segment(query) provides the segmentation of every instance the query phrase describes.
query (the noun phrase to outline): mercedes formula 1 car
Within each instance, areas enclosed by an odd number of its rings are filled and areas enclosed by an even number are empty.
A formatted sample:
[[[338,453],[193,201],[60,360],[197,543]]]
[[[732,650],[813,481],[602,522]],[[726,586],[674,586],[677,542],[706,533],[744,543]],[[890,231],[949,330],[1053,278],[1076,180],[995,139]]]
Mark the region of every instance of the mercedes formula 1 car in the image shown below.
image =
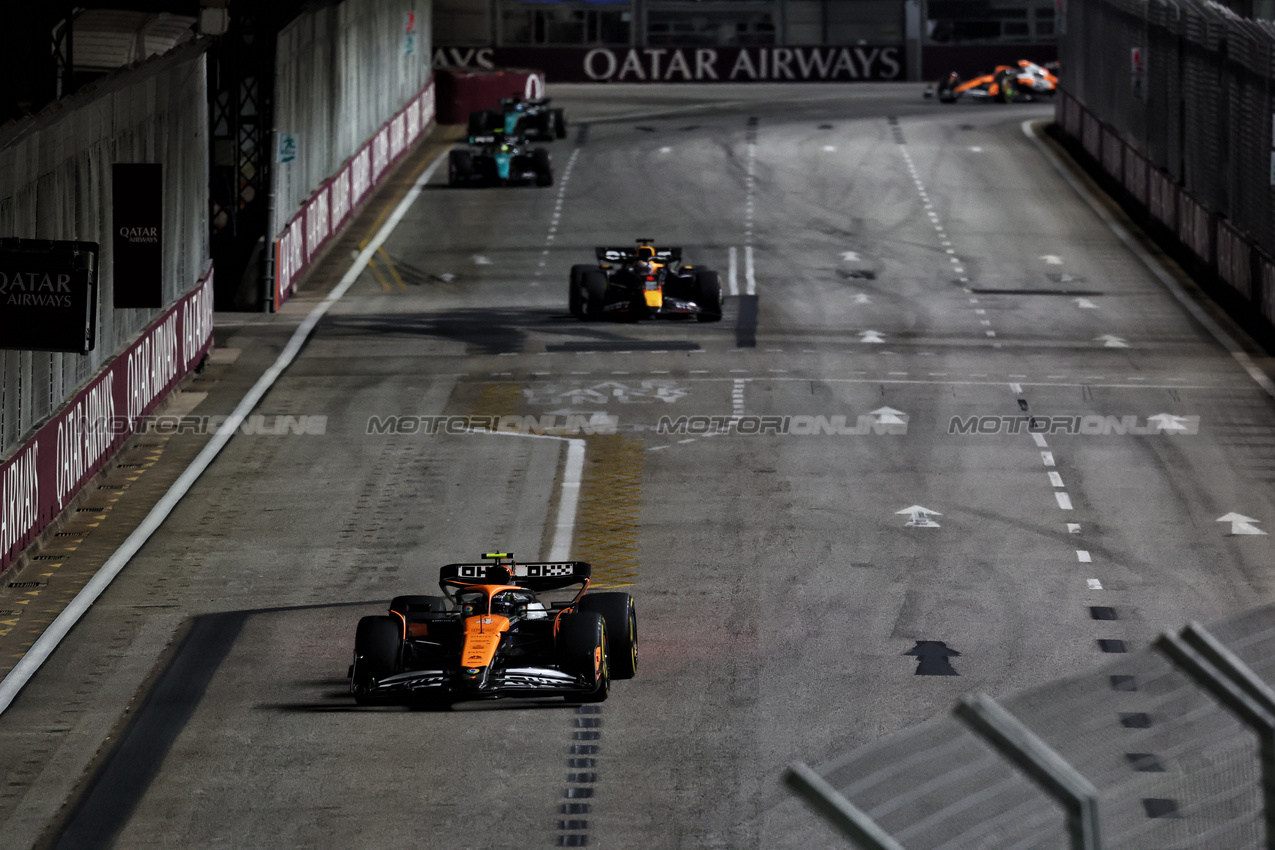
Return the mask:
[[[472,112],[468,120],[468,134],[472,136],[489,134],[496,130],[501,130],[508,136],[520,135],[536,141],[545,141],[564,138],[567,132],[567,123],[563,108],[549,108],[550,98],[525,99],[515,96],[501,99],[499,110],[484,110]]]
[[[357,627],[353,662],[348,673],[353,694],[359,705],[404,702],[440,706],[459,701],[519,697],[564,696],[568,701],[599,702],[608,698],[611,680],[633,678],[637,668],[637,624],[633,598],[625,592],[588,592],[592,567],[586,562],[516,563],[511,553],[485,553],[488,562],[450,564],[440,568],[441,596],[398,596],[391,601],[387,615],[362,617]]]
[[[547,149],[529,147],[524,139],[507,137],[501,132],[489,135],[470,137],[470,150],[452,150],[449,154],[449,184],[454,186],[478,183],[488,185],[508,185],[516,183],[533,183],[538,186],[550,186],[553,182],[552,162]]]
[[[941,103],[953,103],[964,96],[974,100],[990,100],[998,102],[1031,101],[1038,97],[1052,95],[1057,90],[1058,78],[1054,72],[1057,67],[1042,66],[1027,60],[1019,60],[1016,66],[998,65],[991,74],[981,75],[969,80],[962,80],[959,74],[953,72],[933,87],[927,87],[925,94],[927,98],[936,95]]]
[[[636,248],[596,247],[597,265],[576,265],[571,268],[569,287],[569,308],[572,315],[582,319],[619,318],[638,319],[647,317],[668,318],[694,318],[702,322],[715,322],[722,318],[723,297],[718,272],[682,264],[682,247],[657,248],[651,239],[638,239]]]

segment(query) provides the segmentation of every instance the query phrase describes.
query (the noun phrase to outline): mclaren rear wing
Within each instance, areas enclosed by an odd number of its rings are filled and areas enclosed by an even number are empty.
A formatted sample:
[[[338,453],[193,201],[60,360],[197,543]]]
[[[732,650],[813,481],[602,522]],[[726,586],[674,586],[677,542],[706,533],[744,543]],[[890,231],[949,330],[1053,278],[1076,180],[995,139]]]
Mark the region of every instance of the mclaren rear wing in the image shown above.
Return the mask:
[[[440,568],[440,584],[488,584],[488,571],[493,568],[510,572],[511,583],[535,591],[555,590],[588,581],[591,576],[591,564],[580,561],[536,562],[497,565],[493,563],[463,563],[449,564]]]

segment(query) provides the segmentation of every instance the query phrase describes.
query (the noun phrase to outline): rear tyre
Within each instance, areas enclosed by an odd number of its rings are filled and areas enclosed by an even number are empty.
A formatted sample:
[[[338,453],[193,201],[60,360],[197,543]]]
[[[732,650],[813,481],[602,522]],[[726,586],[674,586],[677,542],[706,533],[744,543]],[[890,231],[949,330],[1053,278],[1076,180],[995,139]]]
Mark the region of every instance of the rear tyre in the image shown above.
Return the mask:
[[[449,153],[449,185],[455,186],[469,179],[473,171],[472,154],[468,151],[454,150]]]
[[[719,277],[716,271],[702,270],[696,273],[697,303],[701,309],[697,316],[697,320],[701,322],[716,322],[722,320],[723,298]]]
[[[1018,98],[1019,94],[1017,87],[1017,81],[1015,75],[1010,71],[1000,71],[995,76],[993,81],[999,90],[995,98],[998,102],[1005,103],[1011,103]]]
[[[605,622],[601,614],[582,612],[564,615],[560,621],[560,626],[556,641],[557,654],[560,667],[568,674],[582,676],[595,685],[594,689],[585,695],[568,697],[570,701],[593,702],[603,702],[609,694],[610,680],[606,647],[607,643]]]
[[[567,122],[563,109],[554,109],[552,112],[552,123],[554,136],[559,139],[565,138],[567,131]]]
[[[595,613],[603,617],[606,624],[608,671],[613,679],[632,679],[637,670],[638,654],[637,620],[634,603],[629,593],[617,592],[587,593],[580,601],[580,612]]]
[[[467,133],[468,137],[487,135],[492,124],[491,117],[493,112],[486,110],[472,112],[469,116],[467,126]]]
[[[956,88],[960,85],[961,81],[959,74],[952,72],[944,79],[938,83],[937,90],[937,98],[942,103],[955,103],[957,99]]]
[[[401,643],[401,628],[397,619],[387,616],[371,616],[360,618],[356,633],[352,685],[356,702],[361,705],[375,704],[385,701],[367,692],[380,680],[398,672]]]
[[[553,176],[551,158],[548,150],[540,148],[533,150],[533,166],[536,173],[536,186],[551,186],[553,182]]]
[[[584,311],[586,318],[595,320],[602,319],[607,287],[607,279],[605,273],[599,269],[592,269],[582,275],[582,282],[585,296]]]
[[[585,273],[596,269],[596,266],[586,265],[573,265],[571,269],[569,287],[569,307],[572,317],[583,319],[585,315],[583,285],[582,280]]]
[[[447,611],[447,602],[446,597],[426,595],[405,595],[394,597],[390,604],[390,611],[405,615],[416,613],[443,613]]]

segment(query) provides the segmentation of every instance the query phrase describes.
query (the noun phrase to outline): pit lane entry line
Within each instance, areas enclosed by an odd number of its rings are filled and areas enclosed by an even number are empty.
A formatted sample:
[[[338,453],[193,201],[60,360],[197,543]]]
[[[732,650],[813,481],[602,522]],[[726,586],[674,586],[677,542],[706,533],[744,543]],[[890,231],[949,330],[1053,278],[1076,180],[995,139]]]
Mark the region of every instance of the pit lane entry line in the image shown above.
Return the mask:
[[[453,147],[448,144],[421,174],[387,220],[357,256],[338,284],[302,321],[275,362],[246,394],[226,421],[140,524],[54,621],[50,624],[18,663],[0,683],[0,715],[4,712],[78,621],[155,532],[236,433],[245,419],[296,357],[321,319],[335,303],[343,297],[406,214]]]

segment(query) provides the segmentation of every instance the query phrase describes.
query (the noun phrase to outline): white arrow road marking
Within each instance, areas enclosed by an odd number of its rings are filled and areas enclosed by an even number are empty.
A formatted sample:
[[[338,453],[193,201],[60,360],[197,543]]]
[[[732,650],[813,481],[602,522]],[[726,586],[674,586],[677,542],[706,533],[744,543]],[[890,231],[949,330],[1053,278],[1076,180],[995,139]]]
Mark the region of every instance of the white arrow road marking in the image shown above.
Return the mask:
[[[729,251],[728,280],[729,292],[731,296],[739,296],[737,268],[737,248],[734,246],[730,246]]]
[[[850,251],[846,251],[841,254],[842,260],[846,262],[860,262],[860,256],[856,252]]]
[[[1108,334],[1094,338],[1097,341],[1103,341],[1104,347],[1121,348],[1128,348],[1129,346],[1123,338]]]
[[[888,407],[884,407],[870,412],[872,415],[877,417],[877,424],[906,424],[908,415],[901,411]]]
[[[1216,522],[1227,522],[1231,523],[1231,535],[1265,535],[1268,533],[1251,524],[1259,521],[1259,520],[1236,513],[1232,512],[1218,518]]]
[[[853,304],[871,304],[871,299],[867,294],[861,293],[856,293],[853,298]]]
[[[1047,264],[1054,265],[1061,265],[1063,262],[1061,257],[1054,255],[1043,255],[1038,258],[1044,260]]]
[[[1164,431],[1187,431],[1192,430],[1190,425],[1187,422],[1188,418],[1165,413],[1148,417],[1148,423],[1155,423]]]
[[[492,261],[488,257],[480,255],[473,255],[473,261],[475,265],[489,265],[493,264]]]
[[[1074,301],[1079,309],[1098,309],[1097,304],[1086,298],[1076,298]]]
[[[866,331],[860,332],[861,342],[866,343],[883,343],[884,341],[883,335],[879,332],[872,330],[868,330]]]
[[[941,527],[938,523],[934,522],[930,517],[935,516],[940,516],[943,514],[918,505],[914,505],[896,512],[896,515],[906,514],[910,517],[904,527]]]

